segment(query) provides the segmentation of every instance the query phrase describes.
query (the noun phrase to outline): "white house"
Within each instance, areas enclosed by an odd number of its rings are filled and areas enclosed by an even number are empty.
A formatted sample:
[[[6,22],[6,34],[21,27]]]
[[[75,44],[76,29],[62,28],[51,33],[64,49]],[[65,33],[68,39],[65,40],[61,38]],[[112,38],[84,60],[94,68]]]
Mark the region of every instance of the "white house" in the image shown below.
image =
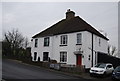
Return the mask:
[[[66,13],[66,19],[63,19],[57,23],[53,25],[47,29],[39,33],[32,37],[33,38],[32,41],[31,52],[33,59],[31,60],[36,61],[38,61],[38,59],[41,61],[48,61],[52,59],[52,60],[56,60],[59,63],[63,63],[75,65],[85,65],[85,68],[89,68],[97,63],[97,52],[100,52],[107,53],[108,42],[108,38],[107,38],[90,25],[81,18],[79,16],[75,16],[75,12],[71,11],[70,12],[70,8]]]

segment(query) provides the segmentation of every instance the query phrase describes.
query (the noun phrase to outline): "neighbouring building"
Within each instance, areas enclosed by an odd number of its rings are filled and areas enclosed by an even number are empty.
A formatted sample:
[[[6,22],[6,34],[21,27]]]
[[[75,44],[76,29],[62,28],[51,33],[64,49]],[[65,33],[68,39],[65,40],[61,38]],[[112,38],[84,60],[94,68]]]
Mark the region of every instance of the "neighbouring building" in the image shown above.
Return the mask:
[[[58,22],[45,30],[33,36],[31,47],[32,60],[34,61],[38,61],[38,60],[46,62],[47,61],[51,60],[55,60],[59,63],[64,63],[74,65],[83,65],[86,67],[84,68],[89,68],[97,63],[97,52],[107,53],[108,52],[107,47],[108,49],[108,38],[106,37],[98,31],[85,21],[81,18],[79,16],[75,16],[75,12],[74,12],[69,9],[66,13],[66,18]]]

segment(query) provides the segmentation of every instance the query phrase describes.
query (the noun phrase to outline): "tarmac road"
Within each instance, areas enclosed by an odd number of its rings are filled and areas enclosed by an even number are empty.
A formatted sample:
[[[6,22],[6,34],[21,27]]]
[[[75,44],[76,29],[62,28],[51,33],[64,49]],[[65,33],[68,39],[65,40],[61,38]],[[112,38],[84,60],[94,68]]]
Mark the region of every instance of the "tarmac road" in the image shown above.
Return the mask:
[[[2,78],[6,81],[20,81],[18,80],[22,81],[20,80],[25,81],[47,81],[45,80],[49,81],[47,80],[55,81],[53,80],[58,81],[64,81],[62,80],[67,81],[67,80],[70,81],[96,81],[93,79],[94,80],[90,79],[86,79],[81,77],[80,79],[80,77],[76,77],[71,75],[72,76],[64,74],[57,72],[49,70],[39,67],[27,64],[21,63],[21,62],[8,59],[3,59],[2,64]]]

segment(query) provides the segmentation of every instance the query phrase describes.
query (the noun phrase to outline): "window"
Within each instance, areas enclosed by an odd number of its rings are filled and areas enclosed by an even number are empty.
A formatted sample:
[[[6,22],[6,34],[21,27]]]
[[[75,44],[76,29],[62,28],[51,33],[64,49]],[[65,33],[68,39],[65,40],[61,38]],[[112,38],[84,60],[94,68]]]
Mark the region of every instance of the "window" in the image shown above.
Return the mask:
[[[61,45],[67,45],[67,38],[68,40],[67,35],[63,35],[62,37],[61,35]]]
[[[38,47],[38,39],[35,39],[35,47]]]
[[[37,52],[34,52],[34,61],[36,61],[37,57]]]
[[[77,44],[82,44],[82,35],[83,34],[79,33],[77,35]]]
[[[107,68],[112,68],[112,65],[108,65]]]
[[[67,52],[60,52],[60,62],[67,62]]]
[[[47,38],[44,38],[44,46],[49,46],[49,37],[45,37]]]

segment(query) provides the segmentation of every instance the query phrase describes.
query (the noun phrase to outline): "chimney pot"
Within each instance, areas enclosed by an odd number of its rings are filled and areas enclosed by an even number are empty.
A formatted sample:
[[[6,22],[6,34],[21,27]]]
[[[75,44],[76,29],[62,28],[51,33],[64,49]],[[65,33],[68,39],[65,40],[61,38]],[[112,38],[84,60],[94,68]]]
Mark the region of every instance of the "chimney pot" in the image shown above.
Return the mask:
[[[68,19],[68,20],[75,17],[75,12],[74,12],[69,9],[68,9],[66,13],[66,19]]]

